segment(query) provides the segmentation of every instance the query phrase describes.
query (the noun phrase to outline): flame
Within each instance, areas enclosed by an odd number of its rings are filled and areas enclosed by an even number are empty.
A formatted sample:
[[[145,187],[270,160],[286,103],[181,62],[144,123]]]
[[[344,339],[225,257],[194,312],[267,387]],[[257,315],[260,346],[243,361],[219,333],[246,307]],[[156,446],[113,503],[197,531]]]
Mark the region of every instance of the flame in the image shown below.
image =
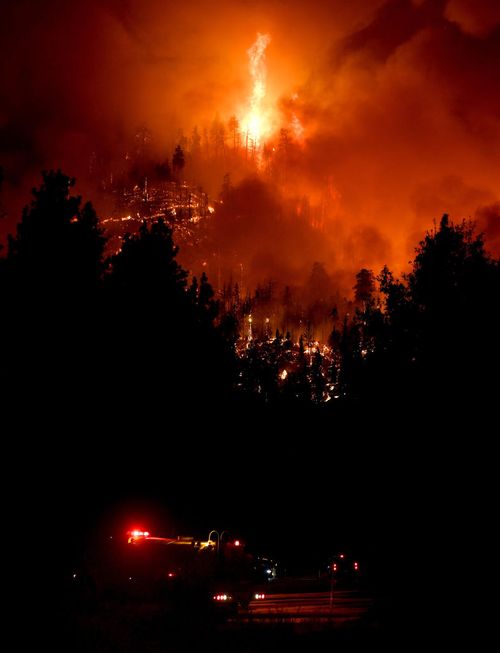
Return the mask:
[[[250,98],[248,114],[243,121],[244,128],[247,136],[247,140],[251,140],[255,149],[260,146],[264,137],[270,133],[271,127],[263,105],[266,94],[266,83],[267,71],[265,55],[265,51],[271,40],[270,35],[258,33],[256,40],[247,52],[249,59],[249,71],[253,81],[253,87],[252,94]]]

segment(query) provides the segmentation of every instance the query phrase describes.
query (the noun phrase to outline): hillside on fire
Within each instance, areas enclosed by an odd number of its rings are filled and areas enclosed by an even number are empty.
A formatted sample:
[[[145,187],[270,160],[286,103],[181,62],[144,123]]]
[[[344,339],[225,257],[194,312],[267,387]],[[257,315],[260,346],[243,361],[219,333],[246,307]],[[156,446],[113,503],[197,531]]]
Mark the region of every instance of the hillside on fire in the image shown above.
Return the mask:
[[[174,236],[189,228],[193,261],[218,244],[218,228],[234,228],[238,238],[248,240],[254,215],[259,233],[285,228],[287,216],[276,216],[273,200],[256,180],[239,189],[225,188],[224,202],[193,224],[191,214],[177,215],[173,224],[162,216],[143,219],[135,232],[121,234],[117,251],[108,248],[111,238],[91,205],[72,193],[76,182],[59,171],[45,172],[1,259],[0,284],[4,314],[2,322],[3,340],[11,344],[2,359],[2,378],[10,391],[28,397],[57,396],[59,401],[87,405],[91,410],[100,396],[122,411],[130,401],[148,403],[160,413],[186,402],[222,410],[224,405],[316,406],[318,410],[355,411],[360,401],[368,406],[385,404],[417,406],[421,402],[475,400],[488,396],[498,359],[497,334],[500,325],[497,301],[500,291],[500,262],[487,253],[487,244],[471,222],[453,223],[446,214],[419,242],[409,272],[399,279],[387,266],[378,271],[362,268],[350,279],[351,291],[347,296],[321,263],[315,261],[303,286],[271,279],[245,292],[238,277],[230,278],[215,292],[202,264],[197,276],[180,265]],[[266,201],[270,214],[258,215],[254,204]],[[266,264],[266,250],[261,251],[262,267]]]

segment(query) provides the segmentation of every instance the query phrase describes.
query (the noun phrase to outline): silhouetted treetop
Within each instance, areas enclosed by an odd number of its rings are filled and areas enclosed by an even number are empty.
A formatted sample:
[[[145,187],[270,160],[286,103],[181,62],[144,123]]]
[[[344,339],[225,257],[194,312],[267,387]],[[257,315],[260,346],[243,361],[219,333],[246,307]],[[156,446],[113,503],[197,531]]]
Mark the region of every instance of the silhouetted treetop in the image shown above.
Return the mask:
[[[493,263],[485,253],[483,236],[474,234],[474,225],[470,222],[463,222],[459,224],[452,224],[446,214],[442,217],[438,231],[427,233],[417,249],[412,271],[408,277],[408,284],[413,302],[423,311],[443,314],[447,311],[471,308],[483,299],[483,293]]]
[[[106,240],[99,225],[97,216],[91,204],[87,203],[81,208],[81,197],[70,194],[76,179],[66,176],[59,170],[43,172],[43,182],[39,189],[33,189],[34,200],[23,210],[21,222],[17,226],[16,236],[9,236],[7,256],[10,270],[23,287],[44,288],[47,292],[54,291],[58,288],[87,289],[94,287],[100,279],[103,268],[103,254]]]
[[[172,159],[172,169],[178,178],[185,165],[185,159],[184,152],[181,145],[177,145],[174,152]]]
[[[375,280],[373,271],[363,268],[356,274],[356,282],[354,287],[355,295],[355,302],[360,303],[365,303],[371,300],[375,289]]]
[[[160,219],[149,224],[144,221],[136,235],[126,235],[120,252],[110,259],[111,269],[110,282],[114,289],[133,295],[141,296],[160,293],[167,297],[180,297],[185,294],[187,273],[177,262],[175,258],[179,249],[173,243],[172,229],[161,219]]]
[[[214,299],[214,292],[206,274],[203,272],[199,283],[194,275],[189,291],[189,296],[196,310],[198,320],[203,323],[212,323],[217,316],[219,311],[218,303]]]
[[[378,278],[381,293],[385,296],[384,309],[368,305],[356,318],[350,332],[355,338],[342,352],[342,375],[350,371],[348,393],[357,396],[373,397],[388,390],[396,396],[463,397],[487,393],[491,375],[496,373],[499,351],[497,335],[500,329],[498,298],[500,294],[500,270],[498,261],[491,259],[485,251],[483,237],[474,233],[474,225],[469,222],[454,224],[444,215],[437,230],[427,233],[417,248],[411,271],[400,280],[385,266]]]

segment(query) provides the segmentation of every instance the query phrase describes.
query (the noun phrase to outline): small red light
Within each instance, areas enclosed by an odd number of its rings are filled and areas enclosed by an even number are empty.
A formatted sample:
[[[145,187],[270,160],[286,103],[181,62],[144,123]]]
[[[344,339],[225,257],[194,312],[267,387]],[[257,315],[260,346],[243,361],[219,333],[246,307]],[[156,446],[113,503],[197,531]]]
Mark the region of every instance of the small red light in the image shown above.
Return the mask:
[[[234,546],[238,547],[240,546],[240,542],[239,540],[235,540],[234,545]]]
[[[149,537],[150,533],[148,531],[144,531],[144,537]]]
[[[344,554],[340,554],[339,558],[340,557],[342,560],[344,558]]]
[[[356,562],[354,562],[354,569],[357,570],[358,570],[358,563]]]
[[[169,578],[171,578],[175,576],[175,574],[171,572],[169,572],[168,575]]]

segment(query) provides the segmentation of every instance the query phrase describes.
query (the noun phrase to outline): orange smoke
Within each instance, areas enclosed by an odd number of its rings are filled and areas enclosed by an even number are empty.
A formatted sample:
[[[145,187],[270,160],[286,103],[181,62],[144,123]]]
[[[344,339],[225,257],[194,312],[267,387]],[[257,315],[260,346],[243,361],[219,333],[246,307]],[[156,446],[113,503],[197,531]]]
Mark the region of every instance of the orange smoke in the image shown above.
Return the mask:
[[[241,142],[247,136],[262,148],[268,140],[279,151],[279,127],[289,130],[280,154],[281,178],[285,180],[295,209],[321,227],[321,247],[303,248],[293,228],[287,230],[298,243],[287,255],[276,238],[270,245],[276,260],[296,257],[297,267],[317,257],[331,270],[343,266],[380,268],[384,263],[399,270],[406,266],[419,239],[445,211],[455,220],[477,217],[498,254],[500,183],[500,84],[500,17],[498,0],[292,0],[221,0],[216,5],[208,0],[166,3],[161,0],[76,0],[72,3],[25,1],[7,4],[0,25],[1,60],[4,64],[0,92],[0,162],[4,178],[0,191],[1,231],[11,230],[43,168],[60,167],[79,179],[79,192],[95,201],[94,188],[82,185],[93,153],[106,171],[119,166],[124,152],[132,152],[137,125],[146,124],[154,137],[150,146],[159,162],[171,159],[173,148],[181,141],[187,154],[186,172],[194,175],[195,151],[191,144],[194,125],[201,140],[198,151],[209,151],[213,118],[220,117],[218,156],[197,163],[198,182],[216,199],[226,171],[235,186],[249,173],[251,157],[238,167],[231,168],[237,137],[228,135],[227,121],[233,114],[238,118]]]

